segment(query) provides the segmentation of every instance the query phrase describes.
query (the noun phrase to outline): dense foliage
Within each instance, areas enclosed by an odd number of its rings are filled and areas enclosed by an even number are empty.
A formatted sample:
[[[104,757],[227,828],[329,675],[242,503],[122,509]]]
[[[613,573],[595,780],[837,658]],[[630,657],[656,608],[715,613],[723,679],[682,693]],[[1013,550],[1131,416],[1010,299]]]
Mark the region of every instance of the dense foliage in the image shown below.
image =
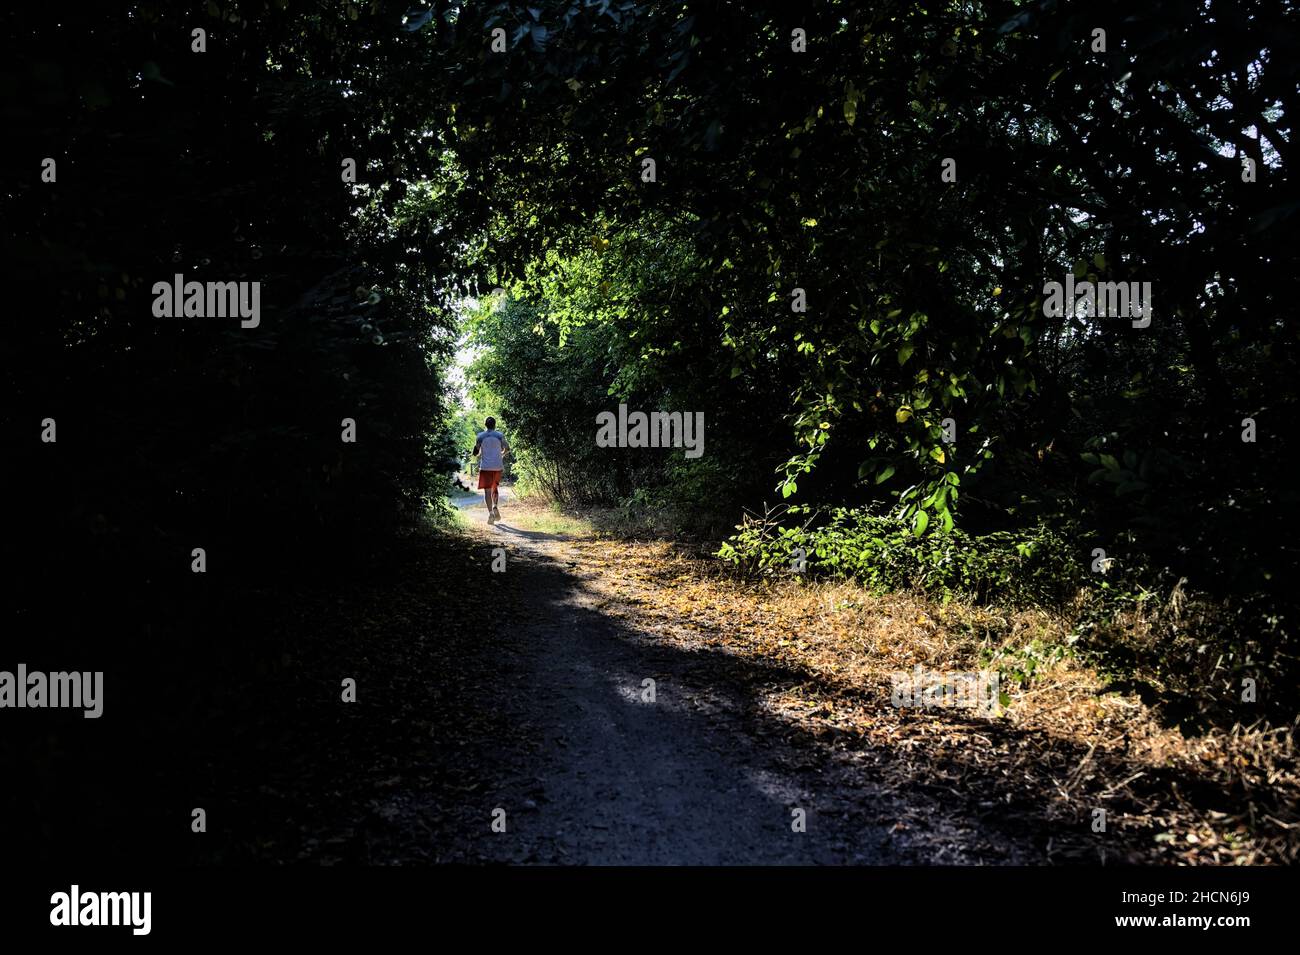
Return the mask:
[[[729,461],[715,497],[760,506],[763,494],[732,479],[764,472],[772,404],[784,420],[783,467],[766,490],[809,504],[869,506],[914,535],[966,528],[993,550],[996,534],[1050,526],[1061,539],[1059,587],[1084,579],[1108,595],[1111,617],[1190,587],[1232,603],[1190,652],[1219,660],[1215,693],[1260,664],[1260,634],[1275,689],[1294,685],[1294,541],[1267,528],[1294,524],[1295,331],[1287,310],[1297,291],[1297,188],[1288,165],[1297,87],[1294,10],[1289,2],[1048,3],[578,4],[498,5],[428,30],[452,45],[506,24],[512,51],[475,65],[475,83],[496,95],[457,104],[455,131],[469,180],[500,199],[484,261],[541,315],[538,354],[603,373],[585,387],[620,399],[652,381],[647,397],[690,397],[704,410],[749,406],[754,413],[723,430],[754,435]],[[1151,322],[1047,308],[1047,284],[1071,281],[1150,283]],[[549,377],[513,381],[512,411],[558,410]],[[847,559],[869,581],[883,574],[879,535],[854,536]],[[685,388],[662,392],[658,383],[684,370]]]
[[[1071,528],[1065,555],[1085,571],[1099,546],[1118,573],[1146,568],[1258,607],[1281,643],[1290,631],[1297,489],[1291,473],[1296,405],[1297,187],[1289,169],[1299,61],[1290,0],[723,2],[338,3],[302,10],[290,3],[209,0],[68,11],[6,10],[5,117],[22,148],[6,151],[3,233],[6,258],[35,302],[6,336],[4,425],[17,545],[53,559],[89,552],[123,565],[181,567],[195,541],[224,541],[228,565],[275,565],[363,550],[440,490],[465,437],[445,383],[461,301],[481,295],[479,380],[518,439],[521,469],[567,501],[679,499],[729,515],[777,496],[812,505],[870,507],[913,535]],[[594,415],[619,404],[707,414],[705,457],[593,448]],[[188,278],[263,282],[261,325],[153,318],[150,287],[179,271]],[[1046,281],[1150,282],[1151,325],[1044,310]],[[42,419],[58,421],[58,444],[36,441]],[[358,443],[340,441],[341,419],[356,419]],[[58,161],[57,182],[41,181],[42,158]]]
[[[4,426],[18,549],[59,559],[107,558],[116,569],[186,569],[194,545],[218,554],[224,571],[294,567],[345,554],[421,509],[453,449],[445,429],[442,378],[455,338],[449,295],[435,284],[442,259],[425,254],[418,267],[397,257],[375,194],[392,173],[398,142],[386,129],[394,108],[369,94],[379,50],[410,48],[386,16],[359,17],[353,6],[304,16],[258,4],[143,3],[78,11],[6,10],[5,115],[19,149],[6,150],[5,257],[28,290],[29,311],[6,335]],[[262,315],[255,329],[230,319],[154,317],[152,285],[177,273],[192,281],[260,281]],[[359,167],[358,185],[343,182],[343,160],[353,156]],[[46,417],[57,425],[56,443],[38,441]],[[41,181],[43,157],[55,159],[55,181]],[[356,421],[356,443],[343,442],[344,418]],[[192,49],[194,28],[206,30],[206,51]]]
[[[1116,557],[1147,550],[1222,582],[1253,589],[1279,577],[1290,553],[1260,541],[1259,524],[1296,507],[1284,420],[1295,405],[1293,333],[1284,317],[1295,284],[1295,188],[1285,164],[1296,67],[1284,4],[1186,3],[1010,6],[815,3],[795,10],[777,4],[497,6],[456,20],[453,43],[506,22],[517,44],[508,55],[484,58],[473,75],[497,95],[457,106],[455,132],[473,145],[460,153],[471,180],[499,199],[490,260],[563,306],[546,308],[561,328],[599,322],[633,344],[609,379],[616,387],[709,356],[718,406],[756,394],[785,398],[791,441],[785,493],[834,500],[859,480],[884,501],[899,499],[916,522],[949,528],[959,499],[967,521],[988,525],[1087,510],[1091,529]],[[1044,282],[1076,277],[1153,283],[1154,317],[1147,329],[1123,319],[1044,315]],[[807,53],[792,51],[793,28],[807,30]],[[1259,440],[1242,442],[1243,418],[1255,419]],[[956,182],[942,181],[942,159],[956,159]],[[642,159],[656,160],[656,182],[643,182]],[[943,441],[942,419],[954,419],[956,443]],[[796,288],[807,296],[807,312],[791,310]]]

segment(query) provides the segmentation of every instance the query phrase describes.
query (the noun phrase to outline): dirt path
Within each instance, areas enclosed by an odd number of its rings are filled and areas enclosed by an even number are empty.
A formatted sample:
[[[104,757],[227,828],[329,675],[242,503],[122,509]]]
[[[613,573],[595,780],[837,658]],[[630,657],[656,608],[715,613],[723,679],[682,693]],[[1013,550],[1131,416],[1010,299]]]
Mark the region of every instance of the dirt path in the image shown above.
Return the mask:
[[[106,836],[69,827],[65,846],[79,851],[91,837],[100,858],[140,859],[143,845],[158,858],[193,864],[427,865],[448,863],[591,864],[1014,864],[1109,863],[1218,864],[1238,858],[1292,861],[1293,790],[1286,764],[1256,763],[1258,737],[1219,734],[1191,740],[1159,723],[1139,698],[1108,691],[1089,667],[1068,656],[1037,672],[1032,682],[1007,682],[1005,710],[994,718],[958,707],[898,706],[890,692],[894,674],[918,666],[961,673],[983,665],[993,630],[1022,648],[1049,623],[1035,610],[1012,618],[899,593],[874,595],[848,582],[744,578],[676,543],[598,535],[589,523],[614,516],[595,512],[581,518],[505,498],[502,523],[489,526],[480,500],[459,510],[460,528],[414,527],[334,576],[186,597],[204,602],[180,636],[206,649],[205,670],[170,686],[174,722],[158,721],[152,701],[129,729],[156,772],[105,790],[122,823]],[[117,751],[88,746],[69,760],[86,786],[99,785]],[[205,839],[194,839],[166,810],[194,799],[214,820]],[[1243,804],[1228,784],[1249,779],[1268,831],[1228,812]],[[55,776],[30,794],[47,802],[78,789]],[[17,758],[36,760],[45,738],[32,737]],[[1093,828],[1097,808],[1106,809],[1106,829]]]
[[[510,598],[526,606],[508,637],[511,685],[506,717],[521,733],[541,742],[529,767],[515,766],[514,782],[495,793],[507,815],[507,836],[478,843],[487,858],[516,861],[600,864],[729,864],[886,863],[901,860],[886,829],[874,820],[871,792],[844,786],[838,767],[821,763],[812,748],[783,737],[769,719],[755,719],[745,685],[755,674],[657,640],[654,635],[602,610],[614,600],[643,598],[615,567],[587,565],[577,547],[581,539],[523,529],[507,509],[502,523],[488,527],[481,507],[467,509],[471,531],[485,547],[504,549]]]
[[[483,508],[483,492],[477,491],[471,495],[460,496],[450,499],[453,506],[462,510],[474,507]],[[499,502],[506,505],[513,500],[513,491],[508,485],[502,485],[499,489]],[[469,478],[465,478],[466,485],[473,488]]]
[[[482,502],[460,509],[462,531],[412,534],[361,573],[289,596],[270,590],[258,658],[273,661],[242,682],[232,669],[229,702],[200,744],[187,788],[212,794],[228,835],[205,843],[195,861],[301,860],[325,864],[521,863],[526,864],[1013,864],[1186,861],[1188,850],[1227,842],[1203,820],[1222,817],[1219,782],[1198,763],[1171,759],[1173,731],[1158,727],[1136,701],[1102,692],[1090,670],[1065,662],[1025,690],[1013,686],[1007,712],[994,720],[955,707],[920,710],[892,704],[889,674],[919,664],[970,669],[980,640],[959,628],[975,610],[953,612],[910,595],[872,596],[849,584],[747,583],[669,543],[601,537],[578,519],[507,500],[500,525],[488,525]],[[338,687],[345,676],[356,680],[357,700],[341,704]],[[1103,833],[1090,825],[1095,806],[1107,807],[1111,824]],[[1174,812],[1189,837],[1176,846],[1167,832]]]

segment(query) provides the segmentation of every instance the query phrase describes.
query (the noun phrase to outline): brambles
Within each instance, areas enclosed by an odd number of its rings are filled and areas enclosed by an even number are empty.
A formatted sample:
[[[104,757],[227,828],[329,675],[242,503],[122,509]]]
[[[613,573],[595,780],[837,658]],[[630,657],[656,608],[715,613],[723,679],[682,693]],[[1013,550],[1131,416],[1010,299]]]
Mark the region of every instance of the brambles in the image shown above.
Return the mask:
[[[932,596],[1015,606],[1038,605],[1064,607],[1084,579],[1064,537],[1042,526],[1027,533],[997,532],[974,536],[958,529],[943,535],[915,535],[910,521],[853,509],[835,508],[822,512],[793,508],[779,509],[761,517],[747,515],[737,532],[721,545],[718,556],[749,573],[785,572],[797,547],[806,551],[809,574],[858,579],[875,592],[910,589]],[[804,520],[795,527],[782,521],[787,514]]]

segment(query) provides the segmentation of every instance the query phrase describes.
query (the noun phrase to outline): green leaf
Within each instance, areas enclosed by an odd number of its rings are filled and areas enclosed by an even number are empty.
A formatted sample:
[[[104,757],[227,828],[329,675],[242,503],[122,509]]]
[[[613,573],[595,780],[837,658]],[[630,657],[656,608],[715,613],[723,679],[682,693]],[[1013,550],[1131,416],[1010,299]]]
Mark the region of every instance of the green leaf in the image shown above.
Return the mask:
[[[896,469],[893,465],[888,465],[875,477],[875,483],[880,484],[887,480],[895,473]]]
[[[906,363],[910,358],[914,351],[914,346],[911,342],[906,342],[898,349],[898,362],[900,366]]]
[[[919,510],[914,521],[913,534],[918,537],[924,534],[929,524],[930,519],[928,513],[923,510]]]

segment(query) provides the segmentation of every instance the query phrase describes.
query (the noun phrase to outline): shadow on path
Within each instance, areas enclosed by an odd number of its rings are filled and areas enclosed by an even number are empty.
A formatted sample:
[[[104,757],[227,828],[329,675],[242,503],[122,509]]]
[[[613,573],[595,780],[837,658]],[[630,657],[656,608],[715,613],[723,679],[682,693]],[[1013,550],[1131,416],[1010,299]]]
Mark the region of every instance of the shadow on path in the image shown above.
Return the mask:
[[[485,779],[477,829],[452,854],[478,860],[599,864],[1020,863],[1134,858],[1150,846],[1148,832],[1092,834],[1082,805],[1075,823],[1046,812],[1056,794],[1029,792],[1004,802],[977,799],[983,778],[1004,770],[993,752],[1025,732],[1009,724],[947,714],[949,741],[906,754],[918,771],[905,791],[887,790],[872,767],[901,754],[867,744],[857,735],[783,716],[768,705],[771,698],[789,692],[878,709],[889,701],[798,666],[739,655],[717,647],[681,648],[600,609],[610,597],[582,579],[618,572],[616,567],[583,568],[564,545],[573,538],[496,525],[510,540],[508,570],[495,576],[509,623],[484,630],[484,651],[499,658],[494,704],[512,736],[495,778]],[[1147,785],[1197,791],[1198,781],[1188,773],[1153,774]],[[1094,757],[1083,747],[1061,747],[1061,779]],[[492,833],[487,822],[493,809],[505,810],[506,833]],[[479,540],[500,547],[498,536],[485,526]],[[1097,772],[1106,772],[1105,757],[1096,757]],[[791,826],[802,815],[806,832]]]
[[[650,635],[599,611],[603,598],[578,578],[560,537],[497,525],[512,541],[506,573],[497,574],[503,623],[482,629],[482,651],[496,661],[491,705],[508,728],[508,738],[490,741],[482,760],[493,765],[454,845],[439,846],[440,857],[476,861],[606,864],[878,864],[935,859],[909,851],[906,838],[892,832],[900,810],[898,799],[874,787],[836,733],[822,739],[767,708],[768,695],[810,684],[834,693],[811,672],[770,662],[750,660],[714,649],[689,651],[659,643]],[[399,819],[385,842],[398,859],[420,830]],[[492,812],[505,811],[506,832],[491,831]],[[500,546],[496,533],[485,527],[478,536],[483,545]],[[424,806],[422,813],[443,812],[445,807]]]

